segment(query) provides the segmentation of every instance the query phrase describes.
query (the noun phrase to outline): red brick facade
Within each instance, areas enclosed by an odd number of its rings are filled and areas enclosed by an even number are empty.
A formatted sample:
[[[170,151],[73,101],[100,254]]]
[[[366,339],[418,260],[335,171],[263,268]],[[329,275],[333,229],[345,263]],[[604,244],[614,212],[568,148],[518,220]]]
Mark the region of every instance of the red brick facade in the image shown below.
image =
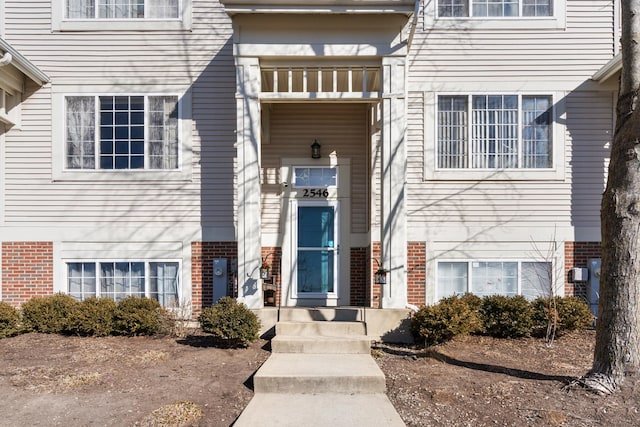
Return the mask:
[[[265,300],[264,302],[266,306],[279,306],[281,301],[281,270],[282,248],[278,247],[262,247],[261,250],[262,262],[270,266],[270,272],[271,276],[269,280],[262,282],[265,290]],[[269,301],[273,295],[273,302]]]
[[[375,278],[372,273],[368,279],[373,295],[371,306],[373,308],[380,308],[381,300],[381,285],[375,283]],[[369,271],[374,272],[378,270],[379,266],[376,261],[381,262],[381,242],[373,242],[372,245],[370,265]]]
[[[191,246],[192,252],[192,303],[193,315],[197,316],[203,308],[211,306],[213,301],[213,259],[218,258],[237,259],[237,242],[192,242]],[[230,282],[230,287],[227,292],[228,295],[233,295],[235,290],[234,284]]]
[[[408,303],[417,306],[425,305],[426,273],[426,242],[408,242],[407,255],[407,299]]]
[[[564,279],[565,295],[574,295],[586,297],[586,283],[569,283],[569,272],[571,268],[576,267],[586,268],[589,259],[601,257],[601,242],[565,242],[564,246],[565,264]]]
[[[53,295],[53,242],[2,242],[2,301],[17,306],[36,296]]]
[[[369,248],[365,247],[358,247],[354,248],[351,248],[350,255],[350,305],[353,306],[368,307],[370,304],[370,271],[367,267],[368,265],[367,261],[369,258]]]

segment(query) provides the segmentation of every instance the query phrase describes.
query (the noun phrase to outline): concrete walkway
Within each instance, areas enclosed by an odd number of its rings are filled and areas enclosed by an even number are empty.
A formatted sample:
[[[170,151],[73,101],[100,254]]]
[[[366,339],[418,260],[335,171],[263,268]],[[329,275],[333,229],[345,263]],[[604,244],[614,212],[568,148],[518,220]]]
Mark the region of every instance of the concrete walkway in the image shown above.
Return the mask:
[[[389,427],[405,425],[386,395],[386,384],[384,375],[370,354],[370,342],[365,333],[366,326],[363,322],[349,321],[302,321],[293,319],[279,322],[276,326],[276,335],[272,341],[272,354],[253,377],[255,396],[234,424],[235,427],[276,426],[327,426],[336,427],[381,426]]]

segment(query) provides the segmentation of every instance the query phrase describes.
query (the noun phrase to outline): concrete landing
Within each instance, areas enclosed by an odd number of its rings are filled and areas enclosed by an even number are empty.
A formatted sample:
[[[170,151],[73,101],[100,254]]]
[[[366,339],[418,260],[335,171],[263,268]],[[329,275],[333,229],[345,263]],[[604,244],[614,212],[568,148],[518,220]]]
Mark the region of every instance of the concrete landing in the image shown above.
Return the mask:
[[[345,393],[386,393],[386,384],[384,374],[369,354],[286,354],[273,353],[254,376],[254,393]]]
[[[335,427],[401,427],[405,425],[385,394],[335,394],[331,393],[313,394],[295,394],[266,393],[255,395],[238,420],[234,423],[234,427],[299,427],[306,426],[320,427],[324,426]]]

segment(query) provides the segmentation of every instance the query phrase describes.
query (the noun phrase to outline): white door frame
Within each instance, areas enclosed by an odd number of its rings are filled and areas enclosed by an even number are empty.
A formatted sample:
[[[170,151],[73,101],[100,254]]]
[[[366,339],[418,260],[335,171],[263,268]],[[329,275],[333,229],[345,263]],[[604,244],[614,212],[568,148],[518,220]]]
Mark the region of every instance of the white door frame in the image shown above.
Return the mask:
[[[350,196],[350,159],[339,159],[335,156],[320,159],[298,158],[281,158],[281,175],[283,188],[281,210],[282,255],[281,290],[282,306],[330,306],[349,305],[350,299],[349,279],[350,273],[350,225],[351,221]],[[327,294],[309,294],[297,295],[297,268],[296,264],[297,252],[297,210],[299,205],[306,206],[323,206],[332,205],[336,206],[336,215],[335,220],[337,240],[340,247],[337,251],[335,263],[336,272],[334,292]],[[304,188],[296,188],[293,183],[293,173],[295,167],[334,167],[338,169],[336,187],[329,188],[326,197],[304,197]]]

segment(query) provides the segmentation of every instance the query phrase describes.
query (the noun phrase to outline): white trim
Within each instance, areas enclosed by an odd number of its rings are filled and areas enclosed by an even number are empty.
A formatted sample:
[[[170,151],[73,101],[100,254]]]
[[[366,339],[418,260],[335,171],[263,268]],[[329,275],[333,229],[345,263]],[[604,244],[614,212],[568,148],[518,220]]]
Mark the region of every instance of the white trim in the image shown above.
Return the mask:
[[[500,92],[488,91],[448,92],[425,92],[424,97],[424,171],[424,180],[478,181],[476,180],[497,181],[564,180],[565,176],[565,130],[563,117],[565,113],[565,104],[564,93],[556,92]],[[527,169],[523,168],[511,169],[437,169],[437,99],[439,95],[469,96],[478,95],[517,95],[520,103],[522,96],[538,95],[552,97],[553,119],[552,123],[553,151],[552,168],[544,169]],[[521,123],[518,132],[521,139]],[[522,112],[519,108],[519,123]]]
[[[52,13],[51,20],[53,32],[62,31],[85,31],[89,32],[108,31],[187,31],[192,29],[192,0],[180,0],[180,17],[173,19],[78,19],[70,19],[64,18],[65,4],[66,0],[51,0],[51,9]]]
[[[139,89],[124,94],[121,87],[115,91],[110,91],[111,87],[101,87],[87,86],[66,92],[54,91],[52,95],[52,181],[56,182],[65,181],[90,181],[94,182],[103,181],[152,181],[157,180],[190,182],[192,178],[191,95],[190,90],[182,91],[171,90],[167,87],[167,92],[144,92]],[[66,113],[65,97],[70,96],[93,96],[97,98],[102,95],[113,95],[144,96],[146,105],[146,98],[150,96],[178,96],[178,126],[179,150],[178,169],[100,169],[97,158],[95,169],[66,169],[65,165],[66,147],[65,133]],[[96,139],[99,136],[96,127]],[[145,150],[147,147],[147,142],[145,137]],[[99,110],[95,110],[98,118]],[[145,166],[147,161],[145,152]]]
[[[423,13],[423,31],[442,30],[447,30],[455,32],[479,30],[521,30],[525,29],[540,30],[564,30],[566,27],[566,0],[554,0],[553,7],[554,16],[546,17],[436,17],[437,12],[436,0],[425,2]]]

